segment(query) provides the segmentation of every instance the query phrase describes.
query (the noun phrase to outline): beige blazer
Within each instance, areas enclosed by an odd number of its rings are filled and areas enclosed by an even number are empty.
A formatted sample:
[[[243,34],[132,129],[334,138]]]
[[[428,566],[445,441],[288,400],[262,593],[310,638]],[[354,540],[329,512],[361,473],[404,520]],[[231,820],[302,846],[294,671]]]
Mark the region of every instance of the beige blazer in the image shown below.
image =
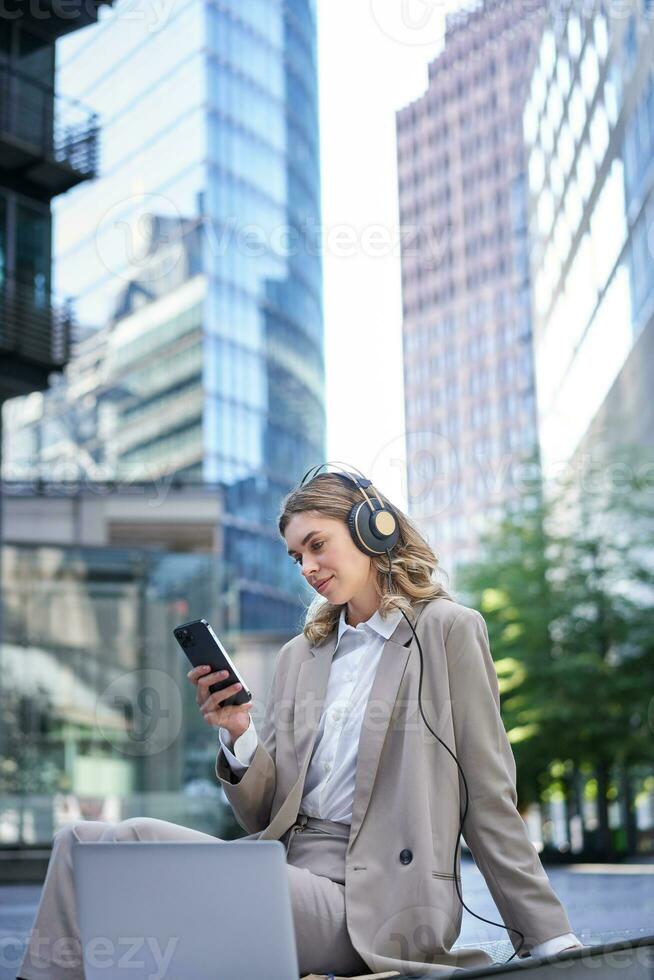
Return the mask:
[[[359,744],[350,838],[346,855],[345,896],[347,923],[352,944],[373,971],[423,972],[435,976],[448,975],[452,969],[490,965],[492,959],[481,949],[450,950],[460,932],[462,912],[453,877],[453,855],[465,797],[462,779],[453,758],[426,727],[417,708],[421,658],[408,623],[403,618],[385,644],[364,715]],[[463,834],[505,924],[520,930],[526,936],[522,954],[538,943],[572,931],[567,915],[555,894],[516,807],[515,760],[501,719],[499,690],[485,622],[480,613],[451,600],[441,598],[415,603],[410,615],[423,649],[422,708],[431,726],[456,755],[468,782],[469,802]],[[278,839],[297,817],[303,784],[322,709],[337,630],[313,647],[301,633],[283,646],[279,653],[254,758],[241,779],[232,772],[220,747],[215,768],[238,822],[249,834]],[[520,936],[508,932],[516,949]]]

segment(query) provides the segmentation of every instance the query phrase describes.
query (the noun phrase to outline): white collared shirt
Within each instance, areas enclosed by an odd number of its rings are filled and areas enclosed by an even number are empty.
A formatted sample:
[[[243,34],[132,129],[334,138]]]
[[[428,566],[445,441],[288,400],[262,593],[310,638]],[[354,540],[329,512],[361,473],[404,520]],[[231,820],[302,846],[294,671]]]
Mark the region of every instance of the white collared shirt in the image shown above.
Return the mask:
[[[365,622],[353,627],[346,624],[344,606],[339,619],[337,639],[329,675],[323,711],[306,777],[300,811],[306,815],[351,824],[359,737],[365,710],[385,642],[394,632],[403,616],[400,610],[391,611],[385,621],[377,611]],[[219,739],[230,767],[237,774],[246,771],[256,751],[258,738],[251,715],[249,728],[236,740],[232,751],[227,743],[232,740],[227,730],[219,727]],[[581,942],[571,933],[549,939],[532,947],[529,954],[534,957],[553,954]]]
[[[378,610],[365,622],[356,627],[346,624],[344,606],[338,624],[338,633],[329,676],[324,705],[312,755],[307,772],[300,810],[307,815],[351,824],[359,737],[365,710],[384,645],[403,617],[401,611],[393,610],[384,621]],[[229,747],[230,735],[225,729],[219,728],[219,738],[230,766],[235,773],[243,772],[250,764],[255,752],[258,739],[252,716],[250,726],[236,741],[232,751]]]

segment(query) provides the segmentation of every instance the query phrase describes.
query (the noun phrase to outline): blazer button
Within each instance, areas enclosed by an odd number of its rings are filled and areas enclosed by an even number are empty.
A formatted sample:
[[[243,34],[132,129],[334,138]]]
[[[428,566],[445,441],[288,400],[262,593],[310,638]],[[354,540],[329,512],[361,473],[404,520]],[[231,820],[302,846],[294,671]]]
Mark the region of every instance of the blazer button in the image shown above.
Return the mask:
[[[412,860],[413,857],[411,849],[403,849],[400,853],[399,857],[402,864],[409,864]]]

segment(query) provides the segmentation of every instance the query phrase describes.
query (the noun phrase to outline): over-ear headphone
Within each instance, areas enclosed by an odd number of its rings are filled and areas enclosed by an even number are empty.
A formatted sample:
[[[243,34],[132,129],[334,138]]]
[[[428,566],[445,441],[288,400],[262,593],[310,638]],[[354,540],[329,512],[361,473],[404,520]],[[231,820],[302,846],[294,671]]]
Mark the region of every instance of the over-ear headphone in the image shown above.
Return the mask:
[[[392,508],[383,504],[371,481],[363,476],[359,470],[359,475],[344,471],[339,471],[334,474],[352,482],[363,494],[364,500],[355,504],[348,513],[347,522],[354,543],[368,556],[377,556],[385,553],[396,545],[399,537],[399,524]],[[323,466],[335,465],[331,463],[324,463],[310,469],[303,477],[300,486],[304,484],[310,473],[309,483]],[[368,495],[365,490],[372,487],[374,494]]]
[[[364,553],[372,557],[386,553],[388,560],[388,578],[389,592],[393,592],[391,549],[397,544],[399,537],[399,523],[392,506],[383,504],[371,481],[358,470],[358,474],[343,470],[338,470],[333,474],[353,483],[363,494],[364,500],[355,504],[349,511],[347,522],[354,543]],[[461,834],[468,809],[469,794],[466,778],[456,756],[429,725],[422,708],[421,695],[424,659],[421,645],[412,623],[404,611],[400,610],[412,630],[420,654],[420,671],[418,687],[418,699],[419,711],[426,726],[453,758],[461,774],[466,794],[466,802],[460,824],[455,848],[453,874],[458,897],[463,907],[474,916],[482,921],[516,933],[522,938],[520,944],[506,963],[519,953],[525,941],[524,934],[519,930],[477,915],[464,903],[457,874],[457,859]],[[311,468],[302,478],[300,486],[310,483],[324,465],[341,465],[330,462]],[[374,494],[369,495],[365,492],[372,487]],[[313,474],[308,481],[309,474]]]

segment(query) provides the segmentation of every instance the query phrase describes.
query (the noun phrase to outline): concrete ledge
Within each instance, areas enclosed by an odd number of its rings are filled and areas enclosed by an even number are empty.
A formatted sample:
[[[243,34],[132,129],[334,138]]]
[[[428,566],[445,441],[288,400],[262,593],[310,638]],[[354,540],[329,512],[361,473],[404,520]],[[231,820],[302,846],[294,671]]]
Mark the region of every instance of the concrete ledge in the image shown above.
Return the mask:
[[[486,977],[507,977],[517,971],[530,970],[533,980],[559,980],[561,969],[565,970],[567,980],[588,980],[590,969],[594,971],[592,975],[597,980],[610,980],[619,972],[622,980],[650,980],[654,975],[654,934],[627,940],[582,947],[564,951],[550,956],[520,959],[509,963],[503,960],[487,967],[471,969],[456,968],[447,975],[461,977],[465,980]],[[382,980],[389,977],[398,980],[429,980],[443,972],[441,967],[420,977],[415,974],[402,975],[396,971],[363,975],[353,978],[333,977],[333,980]],[[480,942],[475,945],[493,955],[497,944]],[[331,975],[305,975],[301,980],[332,980]]]

